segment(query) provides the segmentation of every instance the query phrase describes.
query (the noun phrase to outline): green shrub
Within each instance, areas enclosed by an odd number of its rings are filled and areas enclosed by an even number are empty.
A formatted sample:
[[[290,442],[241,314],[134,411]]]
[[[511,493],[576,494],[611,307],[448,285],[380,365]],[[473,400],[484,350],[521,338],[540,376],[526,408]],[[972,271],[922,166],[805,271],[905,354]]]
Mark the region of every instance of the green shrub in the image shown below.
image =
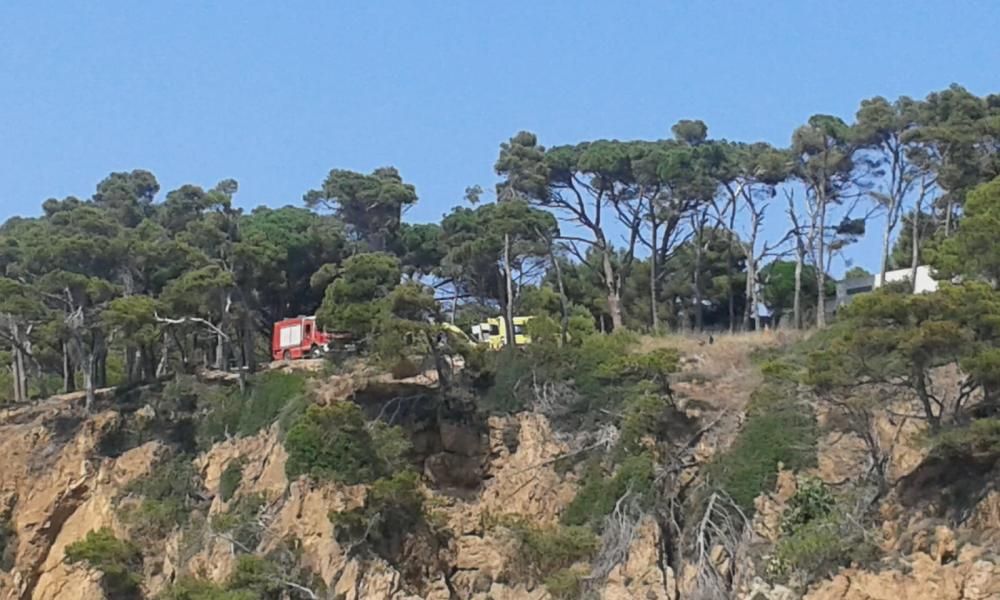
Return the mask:
[[[545,583],[546,589],[552,597],[557,600],[576,600],[582,597],[584,589],[584,581],[585,574],[580,571],[575,569],[568,568],[557,571],[545,579]]]
[[[823,519],[832,514],[835,506],[835,500],[829,489],[820,479],[809,478],[799,481],[796,491],[789,500],[787,508],[782,520],[782,530],[786,533],[792,533],[811,522]]]
[[[126,520],[137,534],[148,539],[157,539],[165,537],[175,527],[184,525],[198,501],[202,487],[201,479],[189,456],[181,455],[159,462],[149,474],[130,483],[125,489],[124,493],[142,496],[141,503],[124,514]]]
[[[787,469],[800,470],[816,465],[817,426],[811,409],[797,400],[794,387],[766,380],[752,395],[745,424],[728,450],[717,455],[708,468],[709,477],[724,491],[750,516],[754,510],[754,499],[759,495],[772,490],[776,480],[778,464],[782,463]]]
[[[599,529],[605,517],[612,512],[617,501],[628,492],[647,503],[651,498],[654,475],[654,465],[652,459],[647,453],[626,457],[613,475],[609,477],[602,476],[599,466],[592,464],[585,475],[581,486],[577,494],[562,514],[561,519],[564,524],[574,526],[588,525],[595,529]]]
[[[16,533],[12,525],[8,519],[0,519],[0,571],[9,571],[13,568],[16,556],[17,546],[17,540]]]
[[[82,562],[102,573],[101,584],[109,598],[138,598],[140,594],[142,556],[138,548],[129,542],[118,539],[110,529],[105,528],[89,532],[84,538],[67,546],[65,553],[66,563],[73,564]]]
[[[327,598],[325,586],[318,579],[287,561],[298,561],[294,552],[285,552],[284,544],[276,552],[285,558],[281,559],[271,555],[263,556],[244,554],[237,558],[236,565],[228,580],[222,585],[196,578],[182,578],[158,596],[158,600],[256,600],[284,598],[306,598],[304,594],[292,592],[290,586],[285,582],[292,582],[312,590],[321,597]]]
[[[480,396],[480,407],[488,413],[501,414],[509,414],[525,410],[529,405],[531,399],[529,390],[530,386],[525,383],[530,382],[533,360],[527,352],[503,352],[491,352],[484,356],[485,368],[481,370],[480,378],[489,382],[487,389]]]
[[[306,386],[307,376],[301,373],[288,373],[277,371],[268,371],[249,378],[248,391],[244,394],[237,389],[217,389],[205,391],[199,403],[207,411],[199,423],[198,439],[201,447],[207,447],[230,436],[251,436],[268,427],[278,420],[287,405],[296,403],[306,396]]]
[[[219,488],[220,497],[222,501],[227,502],[232,498],[242,482],[243,470],[244,464],[241,458],[228,462],[220,477]]]
[[[627,455],[643,452],[645,438],[661,439],[670,423],[670,419],[676,416],[676,411],[672,411],[673,403],[670,397],[650,388],[651,384],[637,384],[620,392],[625,398],[622,409],[623,414],[620,425],[619,450]]]
[[[246,590],[254,593],[254,598],[266,599],[291,597],[296,598],[305,598],[305,594],[292,594],[286,582],[291,582],[310,589],[320,598],[334,597],[329,594],[322,579],[309,569],[302,567],[302,549],[300,541],[294,537],[281,540],[276,548],[266,555],[243,555],[238,558],[236,566],[227,583],[227,588],[231,590]]]
[[[343,544],[352,547],[357,551],[369,551],[391,562],[397,559],[403,538],[414,531],[421,525],[426,523],[426,514],[424,498],[418,487],[418,477],[415,472],[407,470],[376,481],[368,491],[364,505],[354,510],[330,513],[329,518],[334,525],[336,538]]]
[[[608,361],[600,364],[598,375],[601,379],[616,382],[628,381],[637,382],[651,382],[663,387],[664,391],[669,391],[669,378],[671,374],[676,373],[679,369],[680,354],[678,350],[671,348],[659,348],[646,353],[633,353],[619,355]]]
[[[576,563],[590,559],[598,548],[598,538],[590,528],[579,526],[549,525],[537,525],[521,517],[509,515],[500,518],[498,524],[509,529],[519,546],[521,559],[524,567],[534,580],[543,581],[564,569],[568,569]]]
[[[260,596],[249,590],[230,590],[225,587],[207,580],[192,578],[182,578],[159,595],[157,600],[259,600]]]
[[[937,453],[951,459],[988,458],[1000,456],[1000,418],[985,418],[972,421],[968,426],[951,429],[939,434],[931,439],[932,448]]]
[[[805,580],[809,582],[829,576],[840,568],[856,564],[865,565],[876,559],[879,551],[878,546],[865,536],[863,531],[851,531],[850,525],[844,523],[832,515],[819,519],[813,520],[781,538],[776,546],[775,554],[767,568],[768,574],[774,579],[783,579],[793,574],[805,575]]]
[[[246,551],[253,551],[260,543],[262,531],[258,523],[259,511],[267,504],[261,494],[253,494],[240,497],[227,512],[215,515],[212,519],[212,527],[215,531],[227,534],[235,541],[239,549]]]
[[[383,473],[394,473],[405,469],[409,464],[409,456],[412,446],[407,432],[401,426],[391,426],[381,421],[376,421],[368,425],[368,430],[375,448],[378,459],[383,466]]]
[[[768,574],[775,579],[784,579],[793,574],[804,575],[807,582],[827,576],[842,567],[855,563],[868,563],[878,555],[878,549],[855,518],[851,518],[849,503],[839,505],[828,486],[818,479],[809,478],[800,481],[796,492],[790,499],[781,523],[782,536],[776,545],[774,555],[767,566]]]
[[[279,578],[277,565],[263,557],[247,554],[238,557],[236,566],[227,583],[227,587],[232,590],[244,590],[254,592],[256,598],[266,598],[281,591],[281,584],[277,582]]]
[[[519,534],[525,554],[525,558],[534,566],[542,577],[547,577],[559,569],[566,568],[577,562],[589,559],[597,549],[598,539],[589,528],[573,526],[554,526],[552,527],[538,527],[523,529]]]
[[[632,373],[631,368],[665,368],[667,364],[657,362],[668,357],[660,355],[644,364],[643,359],[622,360],[636,343],[636,338],[627,332],[608,335],[587,335],[569,345],[561,346],[554,343],[535,343],[520,348],[518,352],[494,352],[488,370],[491,375],[491,384],[483,395],[482,405],[488,412],[509,413],[524,410],[532,401],[532,385],[548,382],[570,384],[579,398],[574,405],[565,407],[568,416],[593,418],[595,408],[614,406],[619,395],[616,390]]]
[[[349,402],[338,402],[327,406],[310,406],[288,431],[284,442],[288,455],[286,471],[290,478],[307,475],[318,480],[333,480],[350,485],[371,482],[388,473],[389,466],[397,457],[384,456],[392,449],[377,446],[371,430],[367,427],[361,410],[356,404]]]
[[[797,383],[801,378],[801,369],[797,366],[786,360],[782,359],[774,359],[765,361],[760,364],[760,371],[765,377],[773,380],[791,383]]]

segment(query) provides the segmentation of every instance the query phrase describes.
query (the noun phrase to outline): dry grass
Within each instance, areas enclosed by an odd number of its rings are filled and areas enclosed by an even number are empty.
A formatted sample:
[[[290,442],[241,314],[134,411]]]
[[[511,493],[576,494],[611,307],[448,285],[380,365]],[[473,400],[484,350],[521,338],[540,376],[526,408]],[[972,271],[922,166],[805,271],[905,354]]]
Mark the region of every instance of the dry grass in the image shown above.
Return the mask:
[[[681,352],[684,371],[694,371],[706,380],[715,380],[737,372],[745,372],[751,368],[751,355],[756,351],[763,349],[784,347],[802,338],[802,332],[769,331],[730,334],[713,334],[713,342],[709,343],[709,334],[673,334],[661,336],[643,336],[640,340],[638,351],[645,352],[666,347],[676,348]]]
[[[684,398],[705,404],[716,410],[726,410],[740,412],[745,408],[751,393],[759,383],[759,376],[752,362],[752,354],[759,350],[784,347],[802,338],[800,332],[765,331],[731,334],[712,334],[713,340],[710,344],[708,334],[673,334],[661,336],[645,336],[641,338],[637,351],[644,352],[666,347],[679,349],[681,356],[681,372],[674,377],[673,388]]]

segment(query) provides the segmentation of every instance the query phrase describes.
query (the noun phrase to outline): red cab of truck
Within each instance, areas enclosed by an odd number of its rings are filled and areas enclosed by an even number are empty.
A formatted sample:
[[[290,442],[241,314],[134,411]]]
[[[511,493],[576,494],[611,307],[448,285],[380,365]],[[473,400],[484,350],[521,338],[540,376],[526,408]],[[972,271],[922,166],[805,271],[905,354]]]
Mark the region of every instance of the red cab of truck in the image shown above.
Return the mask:
[[[332,336],[318,328],[315,316],[301,316],[282,320],[274,323],[272,339],[272,360],[288,360],[308,357],[319,358],[328,350]]]

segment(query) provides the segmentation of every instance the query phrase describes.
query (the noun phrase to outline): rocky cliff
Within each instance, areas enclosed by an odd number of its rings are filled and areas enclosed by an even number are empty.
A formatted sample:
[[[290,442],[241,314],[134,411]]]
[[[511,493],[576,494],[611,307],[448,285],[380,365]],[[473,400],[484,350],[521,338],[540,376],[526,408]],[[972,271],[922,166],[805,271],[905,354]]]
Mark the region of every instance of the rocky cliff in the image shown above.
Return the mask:
[[[582,450],[574,433],[557,430],[546,416],[535,410],[477,420],[444,409],[390,408],[417,424],[408,430],[421,472],[419,491],[428,513],[425,534],[387,541],[390,551],[364,551],[338,534],[333,515],[362,510],[370,501],[370,484],[321,483],[306,477],[288,478],[288,455],[278,422],[250,435],[230,435],[196,452],[190,462],[200,483],[191,517],[156,536],[139,536],[130,514],[137,501],[134,485],[176,450],[176,440],[166,435],[137,436],[132,444],[117,442],[145,419],[157,424],[173,418],[164,407],[146,403],[125,411],[110,405],[94,415],[56,399],[0,412],[0,600],[77,600],[111,597],[94,563],[67,560],[67,548],[93,531],[107,529],[119,537],[139,540],[143,556],[139,595],[154,599],[191,577],[221,585],[232,577],[243,554],[262,555],[282,566],[267,581],[281,583],[258,597],[510,600],[550,598],[563,582],[557,577],[546,582],[525,559],[525,532],[553,530],[584,484],[582,471],[566,461]],[[951,508],[956,474],[935,470],[916,442],[921,431],[885,424],[886,444],[895,439],[892,466],[903,480],[880,504],[881,530],[871,534],[881,559],[834,570],[817,581],[775,583],[764,556],[779,538],[799,483],[807,475],[837,486],[864,467],[857,440],[848,435],[823,434],[814,467],[780,473],[774,490],[757,498],[752,523],[737,545],[699,531],[712,524],[711,509],[689,517],[650,508],[618,530],[606,525],[591,559],[559,572],[581,575],[563,586],[565,598],[582,589],[595,598],[665,600],[718,598],[841,600],[921,599],[976,600],[1000,598],[1000,570],[995,549],[1000,531],[1000,492],[986,490],[964,504],[957,518]],[[706,467],[745,425],[749,391],[760,379],[747,357],[750,349],[716,348],[688,347],[673,390],[687,424],[677,452],[685,457],[674,469],[662,467],[656,481],[693,491],[706,480]],[[389,399],[418,398],[436,388],[434,378],[404,382],[368,378],[362,383],[316,375],[311,384],[314,403],[355,402],[371,414],[384,414]],[[252,543],[231,524],[251,499],[255,502],[244,523],[253,529]],[[706,573],[732,590],[713,597]],[[1000,481],[996,465],[976,473],[983,481]],[[673,497],[684,509],[697,494]],[[611,516],[628,511],[621,501]],[[239,464],[238,480],[229,476]]]

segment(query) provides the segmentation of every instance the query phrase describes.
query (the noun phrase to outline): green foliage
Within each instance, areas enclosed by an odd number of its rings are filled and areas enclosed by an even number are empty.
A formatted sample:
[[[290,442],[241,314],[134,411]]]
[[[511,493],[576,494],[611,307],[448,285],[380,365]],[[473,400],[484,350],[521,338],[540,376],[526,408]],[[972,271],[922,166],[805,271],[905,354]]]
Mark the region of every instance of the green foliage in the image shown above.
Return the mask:
[[[846,323],[827,339],[824,346],[808,354],[807,382],[820,394],[842,399],[857,396],[854,392],[859,381],[900,383],[908,388],[918,400],[925,419],[935,428],[944,420],[960,417],[963,408],[959,402],[942,407],[930,397],[928,390],[933,388],[936,368],[956,361],[968,375],[970,380],[953,383],[951,393],[958,397],[962,396],[964,384],[981,385],[988,390],[999,382],[995,369],[1000,357],[994,350],[999,338],[997,324],[1000,317],[1000,296],[986,283],[968,282],[961,285],[943,284],[938,292],[926,294],[902,294],[886,289],[857,297],[843,312]]]
[[[561,600],[576,600],[581,598],[584,590],[585,580],[586,574],[577,569],[567,568],[555,572],[547,577],[544,582],[547,591],[554,599]]]
[[[220,477],[219,488],[219,493],[220,497],[224,502],[228,502],[232,498],[242,482],[244,462],[240,459],[228,462]]]
[[[850,553],[853,548],[845,545],[835,523],[828,518],[811,522],[799,528],[793,533],[782,538],[779,542],[774,556],[768,566],[768,574],[775,578],[784,578],[796,572],[803,572],[809,574],[810,578],[822,576],[850,563]]]
[[[389,465],[397,464],[405,450],[396,433],[391,443],[379,447],[371,429],[366,425],[362,411],[356,404],[349,402],[340,402],[325,406],[310,406],[288,431],[284,444],[289,455],[285,470],[291,478],[307,475],[318,480],[333,480],[350,485],[371,482],[388,473]],[[377,435],[384,440],[391,438],[386,429],[382,428]]]
[[[158,596],[156,600],[259,600],[261,596],[250,590],[231,590],[222,585],[205,580],[193,578],[182,578],[173,584]]]
[[[519,555],[528,574],[534,579],[543,581],[578,562],[588,560],[598,548],[598,540],[591,528],[580,526],[548,525],[536,525],[523,518],[512,516],[500,517],[498,524],[508,529],[518,544],[520,551]],[[562,575],[556,578],[553,583],[565,583]]]
[[[123,491],[127,494],[141,496],[141,502],[136,506],[131,507],[124,515],[125,519],[136,534],[145,539],[161,539],[170,533],[174,528],[184,525],[198,502],[202,486],[200,476],[193,464],[190,456],[181,455],[159,462],[148,475],[130,483]]]
[[[597,463],[590,464],[579,490],[573,500],[566,508],[561,517],[562,523],[572,526],[588,525],[597,531],[602,527],[604,518],[612,512],[618,500],[628,494],[644,503],[649,503],[652,499],[654,475],[654,463],[648,452],[624,458],[614,474],[610,476],[605,476]]]
[[[674,348],[658,348],[646,353],[633,353],[621,355],[607,362],[602,363],[598,374],[601,379],[612,381],[641,382],[652,382],[669,390],[669,376],[679,370],[680,353]]]
[[[16,556],[17,548],[17,535],[11,522],[6,518],[0,518],[0,571],[9,571],[13,568]]]
[[[239,549],[243,551],[252,551],[260,544],[262,529],[258,522],[258,518],[260,511],[266,504],[265,498],[258,493],[246,496],[241,496],[226,512],[215,515],[211,522],[213,530],[227,534],[237,543]]]
[[[535,260],[546,256],[548,249],[547,241],[556,235],[559,226],[551,213],[532,207],[523,200],[522,180],[518,181],[515,174],[509,185],[501,185],[500,193],[511,196],[500,202],[479,205],[473,208],[457,207],[442,220],[442,245],[446,253],[441,263],[442,274],[453,279],[459,290],[473,296],[502,302],[506,299],[505,282],[502,265],[506,240],[512,271],[526,269]]]
[[[967,194],[959,229],[955,236],[944,241],[941,246],[934,254],[934,263],[942,276],[964,275],[971,278],[982,277],[989,281],[995,282],[1000,281],[1000,256],[995,243],[1000,235],[1000,177],[974,188]]]
[[[762,300],[769,310],[775,315],[776,321],[780,321],[793,310],[794,302],[795,279],[794,275],[796,266],[794,261],[776,260],[761,268],[758,274],[758,279],[762,285]],[[817,280],[815,267],[811,265],[803,265],[801,276],[801,306],[803,310],[810,310],[815,307],[817,300]],[[827,293],[831,294],[835,292],[834,278],[827,276]]]
[[[418,487],[418,475],[409,469],[376,481],[368,492],[363,506],[350,511],[332,512],[329,516],[334,526],[337,540],[357,551],[368,551],[391,561],[397,560],[402,539],[427,522],[424,498]]]
[[[237,558],[237,564],[227,583],[228,588],[238,590],[246,590],[252,592],[259,598],[266,598],[271,594],[277,594],[283,586],[276,580],[280,579],[277,565],[264,557],[250,554],[243,554]]]
[[[790,499],[782,521],[782,530],[786,533],[792,533],[812,521],[826,518],[832,513],[835,506],[835,500],[829,489],[821,480],[810,478],[808,479],[800,480],[795,493]]]
[[[138,548],[129,542],[118,539],[110,529],[104,528],[90,532],[82,539],[67,546],[65,552],[65,561],[70,564],[85,563],[90,567],[102,573],[102,586],[110,598],[139,598],[140,594],[142,556]]]
[[[801,378],[801,369],[790,361],[781,359],[767,360],[760,365],[760,370],[764,377],[777,381],[789,383],[797,383]]]
[[[326,290],[323,302],[317,313],[318,324],[322,327],[337,331],[350,332],[361,339],[373,333],[385,308],[385,299],[399,283],[402,273],[399,261],[396,257],[383,253],[366,253],[353,256],[344,261],[334,280]]]
[[[814,415],[808,406],[798,401],[794,387],[783,383],[766,380],[761,386],[753,392],[745,424],[728,450],[716,456],[708,468],[709,477],[723,490],[749,515],[754,512],[754,498],[772,489],[776,480],[779,462],[792,471],[815,466],[818,433]]]
[[[311,208],[323,207],[334,210],[336,215],[347,224],[352,235],[373,251],[383,251],[393,245],[399,233],[402,211],[417,201],[416,191],[412,184],[405,183],[397,170],[392,167],[381,167],[366,175],[348,170],[334,169],[329,172],[320,189],[307,192],[304,197],[305,204]]]
[[[249,378],[248,392],[244,395],[237,389],[211,389],[203,391],[198,403],[207,412],[198,423],[198,436],[201,447],[206,447],[229,436],[250,436],[271,426],[291,406],[298,406],[306,395],[307,376],[298,372],[287,373],[278,371],[268,371]]]
[[[282,543],[276,553],[266,555],[244,554],[237,557],[235,568],[227,581],[223,585],[193,577],[181,578],[158,596],[157,600],[253,600],[302,599],[311,597],[287,584],[289,581],[312,590],[317,594],[324,594],[326,588],[318,580],[288,561],[298,562],[299,558],[293,551],[286,551],[287,543]]]
[[[404,428],[397,426],[392,426],[382,421],[375,421],[368,424],[368,430],[378,458],[382,464],[384,473],[394,473],[404,470],[409,464],[409,459],[412,448],[409,436]]]
[[[829,575],[838,569],[854,563],[865,565],[878,557],[878,548],[862,525],[850,514],[852,507],[834,497],[828,487],[819,480],[807,479],[799,482],[799,486],[790,501],[781,523],[782,534],[767,568],[768,574],[774,579],[785,579],[794,574],[804,575],[807,583]]]
[[[1000,456],[1000,419],[994,418],[985,418],[972,421],[969,425],[962,427],[955,427],[942,432],[931,439],[932,448],[938,453],[946,457],[958,459],[990,459]]]

